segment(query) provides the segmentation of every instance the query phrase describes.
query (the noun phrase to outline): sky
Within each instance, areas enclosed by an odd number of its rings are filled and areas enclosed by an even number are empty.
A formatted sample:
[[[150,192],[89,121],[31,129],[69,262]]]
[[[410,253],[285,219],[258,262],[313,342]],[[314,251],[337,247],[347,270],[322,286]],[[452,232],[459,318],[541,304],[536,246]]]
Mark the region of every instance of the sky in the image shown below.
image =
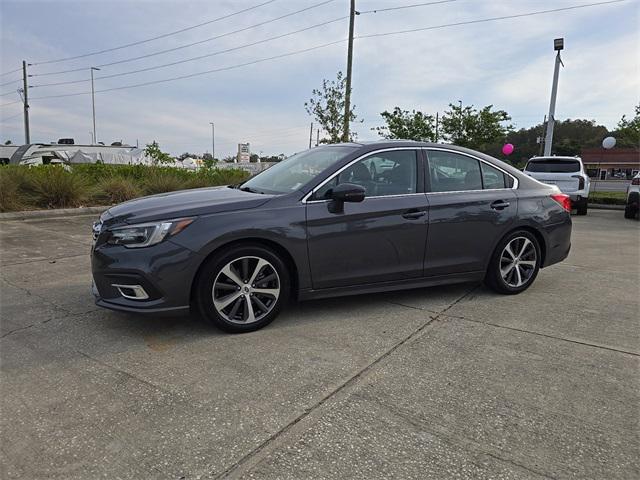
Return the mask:
[[[349,0],[255,0],[85,0],[68,1],[0,0],[0,74],[20,68],[24,59],[29,66],[31,141],[48,143],[69,136],[79,143],[91,143],[92,123],[90,67],[103,65],[95,73],[96,137],[107,144],[116,141],[143,145],[155,140],[170,154],[211,152],[213,121],[215,125],[215,153],[218,158],[237,153],[238,142],[250,142],[254,154],[291,154],[308,147],[311,118],[303,107],[314,89],[346,68]],[[510,113],[516,129],[540,123],[548,110],[554,61],[553,38],[565,37],[555,119],[586,118],[613,129],[623,114],[631,116],[640,99],[640,0],[627,0],[617,3],[530,16],[357,39],[354,43],[352,99],[360,122],[352,125],[360,140],[377,140],[373,127],[383,125],[380,112],[398,107],[432,114],[445,112],[449,103],[482,106],[491,104]],[[436,26],[594,3],[599,0],[463,0],[367,13],[372,10],[428,3],[424,0],[356,0],[355,37]],[[21,71],[0,75],[0,138],[24,143],[22,108],[17,91],[21,84]],[[213,71],[177,80],[101,92],[110,89]],[[158,37],[162,38],[94,55],[88,54]],[[199,59],[159,68],[151,67],[203,56]],[[281,56],[334,42],[339,43],[287,56]],[[103,76],[146,69],[109,79]],[[203,23],[207,24],[172,35],[167,34]],[[307,30],[262,42],[303,28]],[[45,83],[79,82],[45,87]],[[50,62],[80,55],[84,57],[58,62]],[[169,49],[173,51],[135,59]]]

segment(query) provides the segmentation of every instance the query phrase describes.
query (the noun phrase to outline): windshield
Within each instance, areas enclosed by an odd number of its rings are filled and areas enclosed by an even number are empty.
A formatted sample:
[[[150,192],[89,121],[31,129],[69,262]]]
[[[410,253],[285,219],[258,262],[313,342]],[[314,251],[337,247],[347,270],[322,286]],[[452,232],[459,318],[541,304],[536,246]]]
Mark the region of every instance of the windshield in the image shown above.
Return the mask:
[[[240,188],[259,193],[284,194],[293,192],[316,177],[322,171],[354,151],[358,146],[329,146],[317,147],[294,155],[280,162],[243,183]]]
[[[533,160],[528,163],[525,170],[531,172],[554,173],[572,173],[580,171],[580,162],[575,160],[547,159],[545,160]]]

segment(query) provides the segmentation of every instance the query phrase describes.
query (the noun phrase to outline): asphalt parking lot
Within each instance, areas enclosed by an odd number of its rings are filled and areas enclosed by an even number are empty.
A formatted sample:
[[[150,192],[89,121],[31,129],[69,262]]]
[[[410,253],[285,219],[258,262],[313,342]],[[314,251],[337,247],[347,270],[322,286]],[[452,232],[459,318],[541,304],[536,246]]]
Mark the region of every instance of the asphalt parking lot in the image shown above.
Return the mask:
[[[149,318],[96,309],[90,293],[89,251],[91,216],[0,222],[1,256],[1,477],[30,479],[157,478],[478,478],[640,478],[640,387],[638,373],[640,349],[640,227],[637,221],[624,220],[621,211],[590,210],[588,217],[574,217],[573,249],[567,261],[542,271],[533,287],[516,297],[497,296],[479,285],[463,285],[318,301],[293,306],[267,329],[244,335],[226,335],[192,318]]]

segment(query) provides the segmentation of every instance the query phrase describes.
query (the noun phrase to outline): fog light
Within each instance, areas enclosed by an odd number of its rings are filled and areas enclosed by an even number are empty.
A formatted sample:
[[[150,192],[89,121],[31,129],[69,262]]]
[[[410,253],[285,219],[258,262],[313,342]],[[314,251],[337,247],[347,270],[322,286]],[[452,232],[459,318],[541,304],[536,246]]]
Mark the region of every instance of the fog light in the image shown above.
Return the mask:
[[[148,294],[141,285],[130,285],[116,284],[112,284],[113,288],[114,286],[124,298],[136,300],[144,300],[149,298]]]

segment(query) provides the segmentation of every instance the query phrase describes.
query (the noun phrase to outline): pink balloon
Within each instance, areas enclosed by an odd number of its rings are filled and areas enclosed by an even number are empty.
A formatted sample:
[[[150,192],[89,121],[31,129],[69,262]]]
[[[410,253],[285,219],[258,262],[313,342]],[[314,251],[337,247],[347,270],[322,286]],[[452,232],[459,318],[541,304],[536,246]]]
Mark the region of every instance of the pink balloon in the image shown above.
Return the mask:
[[[502,152],[503,154],[508,156],[508,155],[512,154],[515,148],[512,144],[508,143],[502,147]]]

